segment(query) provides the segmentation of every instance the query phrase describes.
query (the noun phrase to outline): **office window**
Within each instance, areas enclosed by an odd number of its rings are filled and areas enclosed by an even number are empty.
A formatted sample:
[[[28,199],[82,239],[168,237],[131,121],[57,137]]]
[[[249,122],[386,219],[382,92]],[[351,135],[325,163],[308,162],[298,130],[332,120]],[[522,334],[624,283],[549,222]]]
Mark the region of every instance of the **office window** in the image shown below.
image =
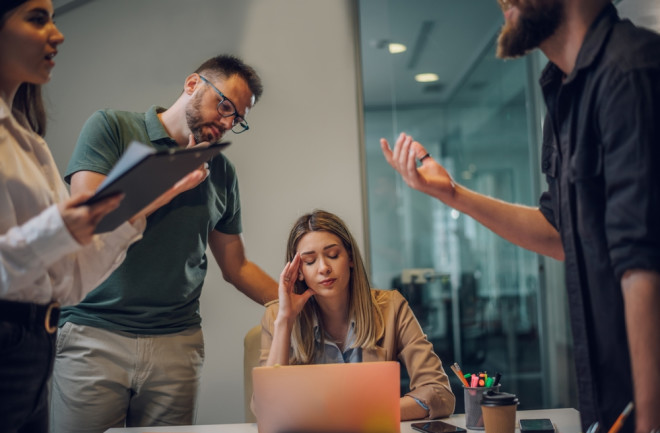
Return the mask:
[[[469,217],[409,188],[384,160],[378,142],[383,136],[393,143],[401,130],[410,134],[427,148],[433,157],[446,167],[455,180],[473,190],[511,202],[535,206],[544,184],[538,159],[543,112],[537,81],[545,61],[539,53],[521,59],[504,61],[495,58],[496,38],[503,18],[495,0],[454,2],[433,0],[359,0],[359,11],[369,232],[370,266],[373,287],[402,291],[443,362],[457,397],[457,412],[463,412],[463,391],[448,365],[458,361],[465,372],[502,373],[502,389],[519,395],[521,409],[575,406],[574,375],[562,265],[504,241]],[[402,375],[402,389],[407,389],[406,375]]]

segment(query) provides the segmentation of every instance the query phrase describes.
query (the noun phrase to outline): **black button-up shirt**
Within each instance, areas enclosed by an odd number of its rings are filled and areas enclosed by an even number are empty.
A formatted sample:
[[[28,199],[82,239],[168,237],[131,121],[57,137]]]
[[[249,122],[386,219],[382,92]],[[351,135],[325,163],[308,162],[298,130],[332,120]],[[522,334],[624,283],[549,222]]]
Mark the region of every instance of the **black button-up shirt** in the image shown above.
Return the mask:
[[[549,187],[540,200],[541,212],[560,233],[565,253],[566,279],[573,336],[581,417],[584,430],[594,421],[599,421],[601,429],[609,428],[629,401],[633,400],[633,389],[620,280],[625,271],[631,269],[647,269],[660,271],[660,35],[637,27],[626,20],[620,20],[613,5],[607,5],[588,31],[571,74],[567,78],[552,62],[544,69],[540,82],[548,109],[543,132],[542,167]],[[628,422],[626,431],[632,431],[633,422]]]

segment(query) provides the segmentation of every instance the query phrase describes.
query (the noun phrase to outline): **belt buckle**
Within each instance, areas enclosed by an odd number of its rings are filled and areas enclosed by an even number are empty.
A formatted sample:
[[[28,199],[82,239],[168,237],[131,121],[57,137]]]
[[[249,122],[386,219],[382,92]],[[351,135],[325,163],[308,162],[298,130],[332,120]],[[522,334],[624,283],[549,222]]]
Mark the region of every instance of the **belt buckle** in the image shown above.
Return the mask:
[[[44,323],[45,329],[48,334],[52,334],[56,332],[58,328],[57,327],[57,322],[59,318],[59,313],[58,311],[54,313],[54,310],[59,309],[60,305],[58,301],[52,301],[48,306],[45,315]],[[54,327],[51,323],[51,318],[55,318],[55,323]],[[58,317],[53,317],[55,313]]]

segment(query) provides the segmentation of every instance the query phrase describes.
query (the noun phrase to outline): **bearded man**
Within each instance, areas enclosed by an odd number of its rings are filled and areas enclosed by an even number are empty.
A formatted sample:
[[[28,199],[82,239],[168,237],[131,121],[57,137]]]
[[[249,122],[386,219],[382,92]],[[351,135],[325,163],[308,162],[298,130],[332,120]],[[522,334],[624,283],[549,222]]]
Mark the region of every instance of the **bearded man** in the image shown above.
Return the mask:
[[[508,203],[473,192],[453,180],[447,171],[430,156],[421,144],[402,132],[392,150],[384,138],[380,144],[387,161],[400,173],[407,184],[470,216],[504,238],[527,249],[565,261],[567,287],[574,344],[580,414],[584,431],[596,421],[602,430],[610,427],[630,401],[634,401],[635,415],[623,426],[626,432],[646,433],[660,429],[660,223],[660,88],[660,36],[620,18],[610,0],[498,0],[506,20],[498,40],[497,56],[504,58],[520,56],[538,47],[550,60],[539,80],[548,110],[543,128],[542,169],[548,184],[536,208]]]
[[[53,378],[51,406],[53,432],[102,432],[111,427],[193,424],[204,352],[199,301],[208,263],[205,252],[208,245],[226,280],[253,300],[262,304],[277,297],[277,283],[246,257],[241,236],[241,209],[237,178],[233,164],[222,154],[210,161],[208,178],[195,188],[184,193],[149,216],[142,241],[128,252],[123,264],[79,304],[62,310]],[[208,60],[185,79],[183,92],[170,108],[153,107],[145,113],[105,110],[94,113],[84,126],[66,173],[72,193],[94,191],[132,141],[137,140],[159,149],[186,147],[203,141],[219,142],[228,130],[238,133],[248,131],[247,115],[262,93],[261,81],[255,70],[233,56],[221,55]]]

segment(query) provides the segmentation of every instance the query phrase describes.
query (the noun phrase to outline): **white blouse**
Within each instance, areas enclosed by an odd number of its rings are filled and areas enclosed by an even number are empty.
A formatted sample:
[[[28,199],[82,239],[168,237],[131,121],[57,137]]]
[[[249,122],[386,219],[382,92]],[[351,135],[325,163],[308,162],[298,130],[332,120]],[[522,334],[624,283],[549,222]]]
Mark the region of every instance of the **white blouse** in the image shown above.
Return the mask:
[[[94,236],[90,244],[82,246],[72,237],[55,205],[69,197],[68,190],[61,178],[51,153],[45,141],[35,133],[25,128],[15,119],[5,101],[0,98],[0,299],[43,304],[56,300],[65,305],[77,303],[111,273],[123,260],[128,247],[142,237],[146,222],[143,217],[134,225],[125,223],[112,232]]]

